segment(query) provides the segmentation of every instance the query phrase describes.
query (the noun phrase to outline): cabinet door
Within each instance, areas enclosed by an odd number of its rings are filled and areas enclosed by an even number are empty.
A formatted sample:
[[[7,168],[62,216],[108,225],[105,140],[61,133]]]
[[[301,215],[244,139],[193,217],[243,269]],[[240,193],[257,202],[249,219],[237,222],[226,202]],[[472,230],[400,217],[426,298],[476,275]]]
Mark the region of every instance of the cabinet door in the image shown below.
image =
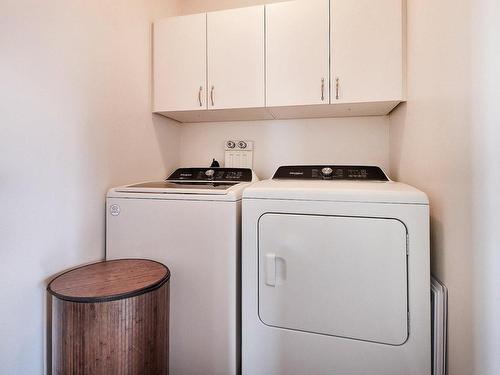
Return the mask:
[[[154,24],[154,111],[206,110],[206,14],[196,14],[187,16],[166,18]]]
[[[278,106],[305,105],[329,103],[329,0],[296,0],[294,1],[266,5],[266,59],[267,75],[266,82],[267,106]]]
[[[264,6],[258,6],[207,13],[208,81],[208,108],[213,109],[265,107],[264,76]]]
[[[331,102],[364,102],[403,99],[403,0],[331,0],[331,70],[332,83],[331,88]]]

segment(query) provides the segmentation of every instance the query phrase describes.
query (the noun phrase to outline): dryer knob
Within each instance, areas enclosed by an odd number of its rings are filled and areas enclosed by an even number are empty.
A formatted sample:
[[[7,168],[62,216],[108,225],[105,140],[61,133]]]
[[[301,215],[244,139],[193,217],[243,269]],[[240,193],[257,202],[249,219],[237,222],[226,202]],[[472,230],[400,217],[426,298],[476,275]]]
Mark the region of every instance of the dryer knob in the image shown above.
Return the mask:
[[[215,171],[212,169],[210,169],[206,171],[205,174],[209,179],[210,177],[210,179],[214,177]]]
[[[321,174],[326,177],[330,176],[333,172],[333,169],[329,167],[326,167],[321,169]]]

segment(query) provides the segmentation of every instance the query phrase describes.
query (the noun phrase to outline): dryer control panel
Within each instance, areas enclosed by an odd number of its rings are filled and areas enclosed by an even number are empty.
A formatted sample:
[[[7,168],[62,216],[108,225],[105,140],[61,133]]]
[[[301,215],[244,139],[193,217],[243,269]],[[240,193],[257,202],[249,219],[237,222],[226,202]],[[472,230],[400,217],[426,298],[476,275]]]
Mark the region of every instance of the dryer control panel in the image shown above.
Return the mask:
[[[382,170],[382,169],[376,166],[349,166],[327,165],[307,165],[303,166],[280,166],[273,176],[273,179],[290,179],[313,180],[348,180],[371,181],[390,181]]]
[[[170,175],[166,180],[167,182],[176,181],[204,182],[232,183],[248,182],[252,181],[252,173],[251,169],[245,168],[179,168]]]

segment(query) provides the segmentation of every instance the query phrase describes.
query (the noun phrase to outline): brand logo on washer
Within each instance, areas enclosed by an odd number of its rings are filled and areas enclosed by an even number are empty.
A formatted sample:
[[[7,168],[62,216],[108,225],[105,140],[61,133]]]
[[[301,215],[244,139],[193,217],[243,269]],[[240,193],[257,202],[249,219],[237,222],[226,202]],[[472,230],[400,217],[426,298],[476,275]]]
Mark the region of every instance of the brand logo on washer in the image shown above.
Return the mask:
[[[116,204],[112,204],[110,207],[110,212],[112,216],[118,216],[120,213],[120,206]]]

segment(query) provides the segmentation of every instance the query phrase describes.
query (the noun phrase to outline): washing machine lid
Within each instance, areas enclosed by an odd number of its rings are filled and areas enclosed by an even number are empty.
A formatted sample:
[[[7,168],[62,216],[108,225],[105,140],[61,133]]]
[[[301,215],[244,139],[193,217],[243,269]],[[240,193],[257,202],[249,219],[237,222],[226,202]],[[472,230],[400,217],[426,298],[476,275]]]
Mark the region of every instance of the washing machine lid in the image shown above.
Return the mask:
[[[108,197],[132,197],[153,198],[158,199],[160,196],[166,199],[177,199],[183,196],[188,198],[197,195],[198,197],[207,196],[217,199],[232,200],[241,198],[241,195],[244,188],[257,179],[251,169],[243,168],[179,168],[163,181],[149,181],[113,188],[108,193]]]
[[[163,181],[148,181],[117,188],[116,190],[120,192],[152,193],[162,193],[205,194],[227,194],[229,189],[238,183],[212,183],[198,182],[190,181],[192,182],[181,181],[177,182]]]
[[[381,203],[429,204],[426,194],[408,185],[390,180],[380,167],[372,166],[347,166],[325,165],[308,165],[304,166],[283,166],[278,169],[272,179],[259,182],[244,190],[243,199],[277,199],[352,202]]]

